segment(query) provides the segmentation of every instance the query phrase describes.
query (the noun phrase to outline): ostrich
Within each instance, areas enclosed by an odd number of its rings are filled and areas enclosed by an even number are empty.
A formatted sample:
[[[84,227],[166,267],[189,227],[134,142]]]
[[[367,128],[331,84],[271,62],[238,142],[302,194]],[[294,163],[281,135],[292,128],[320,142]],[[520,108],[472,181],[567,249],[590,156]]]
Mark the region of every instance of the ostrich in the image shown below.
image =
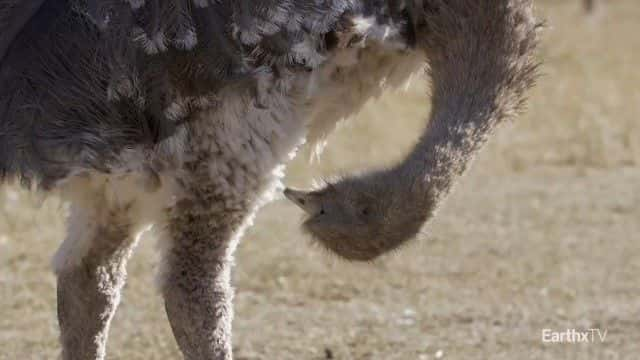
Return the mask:
[[[587,13],[593,13],[597,6],[598,5],[596,0],[583,0],[583,4],[584,8]]]
[[[52,261],[57,278],[58,315],[63,359],[104,359],[109,328],[126,278],[126,265],[142,231],[155,224],[163,245],[162,290],[170,326],[185,359],[231,359],[232,290],[230,278],[234,249],[258,208],[272,197],[287,161],[304,141],[320,144],[340,119],[348,117],[387,87],[398,86],[428,63],[433,84],[433,113],[420,142],[403,163],[392,169],[346,179],[324,190],[350,194],[367,205],[359,214],[377,217],[361,226],[348,217],[349,224],[316,221],[317,215],[332,207],[346,211],[341,202],[304,204],[314,216],[305,226],[330,249],[350,259],[370,259],[413,237],[496,125],[519,110],[535,76],[535,24],[530,0],[328,0],[321,2],[314,0],[5,0],[0,2],[0,178],[44,192],[56,190],[71,203],[67,235]]]

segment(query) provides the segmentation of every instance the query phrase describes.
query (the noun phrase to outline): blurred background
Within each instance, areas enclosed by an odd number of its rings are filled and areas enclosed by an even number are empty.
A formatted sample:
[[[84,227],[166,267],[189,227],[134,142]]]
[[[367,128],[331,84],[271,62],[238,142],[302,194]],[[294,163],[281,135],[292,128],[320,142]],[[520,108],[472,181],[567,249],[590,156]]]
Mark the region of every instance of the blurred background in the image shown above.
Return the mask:
[[[528,113],[500,129],[420,238],[394,254],[371,264],[347,264],[313,245],[299,230],[301,212],[282,199],[264,207],[238,249],[234,277],[237,291],[234,342],[236,359],[407,359],[637,359],[640,351],[640,106],[640,6],[639,0],[602,0],[588,13],[581,0],[537,0],[538,13],[548,21],[540,52],[544,75],[532,93]],[[44,201],[14,187],[0,188],[0,359],[53,359],[58,357],[55,285],[49,262],[63,235],[66,206],[54,197]],[[316,179],[390,163],[400,158],[411,146],[424,125],[427,112],[426,80],[416,82],[407,93],[391,93],[368,105],[361,115],[343,125],[332,137],[320,160],[310,162],[310,152],[302,151],[289,169],[287,184],[306,188]],[[171,359],[179,357],[154,280],[158,257],[153,236],[144,238],[129,265],[129,279],[120,308],[111,326],[109,359]],[[605,341],[588,344],[544,344],[540,334],[545,327],[556,330],[597,328],[608,331]]]

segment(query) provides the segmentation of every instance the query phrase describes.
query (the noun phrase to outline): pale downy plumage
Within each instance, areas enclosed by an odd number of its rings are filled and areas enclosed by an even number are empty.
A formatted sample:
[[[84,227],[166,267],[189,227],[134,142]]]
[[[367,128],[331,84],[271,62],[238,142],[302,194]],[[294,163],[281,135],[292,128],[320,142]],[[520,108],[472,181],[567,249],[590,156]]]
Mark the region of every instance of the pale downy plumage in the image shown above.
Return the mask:
[[[477,111],[488,111],[482,118],[501,119],[519,103],[533,73],[528,60],[532,48],[530,2],[525,0],[475,1],[393,0],[0,0],[0,176],[44,190],[59,188],[72,203],[68,235],[53,261],[58,278],[58,307],[63,359],[101,359],[105,357],[107,334],[126,276],[126,263],[137,241],[137,233],[151,223],[158,226],[163,252],[161,286],[169,321],[182,353],[186,359],[231,359],[232,290],[230,276],[235,246],[258,208],[269,198],[282,175],[283,165],[306,139],[320,142],[339,120],[353,114],[368,99],[379,95],[387,86],[398,86],[425,65],[425,52],[429,57],[434,84],[434,103],[445,111],[432,116],[447,118],[460,104],[459,122],[433,121],[405,170],[409,183],[394,183],[398,199],[414,201],[418,210],[413,226],[424,220],[430,204],[449,187],[452,173],[459,173],[479,141],[463,142],[480,137],[496,122],[489,121],[470,137],[459,132],[468,122],[478,125]],[[461,161],[452,161],[447,151],[429,153],[435,142],[460,150]],[[432,169],[439,164],[427,186],[420,181],[424,169]],[[354,179],[353,184],[369,184],[376,175]],[[519,45],[520,56],[514,56],[512,45]],[[478,89],[480,96],[460,89]],[[481,34],[474,34],[485,22],[487,26]],[[511,67],[502,60],[515,60]],[[475,52],[461,51],[470,46]]]

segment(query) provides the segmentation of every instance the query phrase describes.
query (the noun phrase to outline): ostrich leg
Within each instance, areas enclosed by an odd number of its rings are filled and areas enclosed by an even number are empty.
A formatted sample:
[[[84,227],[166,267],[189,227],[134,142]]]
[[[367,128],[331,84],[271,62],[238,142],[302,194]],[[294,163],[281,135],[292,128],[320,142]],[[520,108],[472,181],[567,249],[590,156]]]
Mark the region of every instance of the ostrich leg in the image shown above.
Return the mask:
[[[231,325],[233,314],[232,304],[233,290],[230,284],[230,274],[235,243],[241,232],[242,225],[249,212],[242,210],[243,206],[234,207],[229,199],[217,198],[212,190],[220,187],[211,184],[207,185],[198,184],[198,190],[188,191],[195,196],[180,200],[169,212],[167,232],[170,244],[165,255],[166,272],[164,276],[163,292],[167,314],[176,340],[186,360],[232,360],[231,333]]]
[[[190,122],[181,165],[173,174],[164,174],[175,179],[173,203],[167,212],[163,235],[167,237],[164,258],[165,270],[162,289],[169,321],[178,344],[186,360],[232,360],[231,327],[233,315],[232,301],[233,289],[230,283],[233,255],[238,241],[259,206],[268,199],[281,175],[282,165],[302,141],[305,123],[298,118],[288,93],[282,91],[293,85],[288,77],[279,78],[268,74],[264,84],[268,89],[261,90],[271,104],[264,105],[255,100],[251,91],[243,95],[231,94],[216,100],[216,107],[194,116]]]
[[[127,214],[128,205],[121,206],[111,203],[106,199],[103,187],[85,192],[73,200],[68,226],[68,235],[55,257],[54,265],[57,276],[58,313],[62,348],[62,359],[70,360],[104,359],[107,339],[110,322],[120,301],[120,292],[125,282],[126,276],[125,266],[135,242],[130,233],[131,227]]]

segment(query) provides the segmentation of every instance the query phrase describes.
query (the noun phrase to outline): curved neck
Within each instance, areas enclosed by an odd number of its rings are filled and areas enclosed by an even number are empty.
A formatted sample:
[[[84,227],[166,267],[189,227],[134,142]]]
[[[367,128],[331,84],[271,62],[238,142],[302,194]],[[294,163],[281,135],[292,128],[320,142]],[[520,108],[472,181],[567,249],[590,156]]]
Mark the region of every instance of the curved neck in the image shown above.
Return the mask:
[[[425,23],[437,32],[428,32],[420,41],[429,61],[429,74],[431,78],[431,97],[432,105],[429,121],[418,142],[403,162],[396,167],[395,174],[410,182],[408,192],[415,198],[421,198],[432,208],[448,193],[458,177],[463,174],[496,127],[507,119],[515,116],[524,105],[526,92],[533,84],[536,78],[537,64],[533,56],[536,45],[536,32],[538,25],[531,13],[531,5],[529,1],[508,5],[509,1],[481,2],[473,3],[455,0],[433,14],[427,14]],[[464,18],[454,14],[468,14]],[[428,215],[434,209],[425,209]]]
[[[462,175],[469,166],[475,155],[487,141],[491,133],[503,120],[510,104],[496,104],[491,95],[500,92],[500,86],[495,84],[474,93],[465,87],[458,89],[449,88],[437,89],[438,84],[434,84],[434,97],[430,119],[418,142],[400,166],[405,178],[413,180],[413,192],[417,192],[435,200],[448,192],[452,186],[455,179]]]

